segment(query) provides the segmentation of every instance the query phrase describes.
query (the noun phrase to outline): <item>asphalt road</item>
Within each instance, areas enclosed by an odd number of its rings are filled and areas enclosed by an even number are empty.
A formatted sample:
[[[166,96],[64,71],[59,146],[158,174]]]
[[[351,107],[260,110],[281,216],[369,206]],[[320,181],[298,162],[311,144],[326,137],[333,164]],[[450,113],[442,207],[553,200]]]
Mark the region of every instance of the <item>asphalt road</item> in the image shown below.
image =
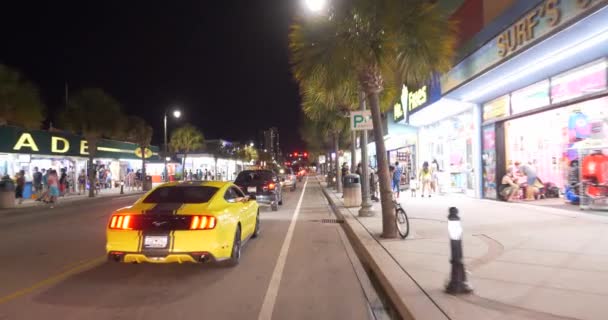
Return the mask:
[[[93,200],[51,209],[38,209],[20,214],[0,215],[0,319],[272,319],[371,319],[369,305],[346,249],[348,245],[338,224],[322,223],[320,219],[333,218],[317,183],[310,179],[301,202],[300,210],[296,210],[303,190],[303,183],[299,183],[297,192],[285,192],[284,204],[278,212],[272,212],[267,208],[262,210],[262,236],[245,244],[241,264],[234,269],[210,265],[185,264],[158,265],[146,264],[136,265],[107,262],[105,258],[105,227],[109,216],[114,209],[130,204],[136,199],[132,197]]]

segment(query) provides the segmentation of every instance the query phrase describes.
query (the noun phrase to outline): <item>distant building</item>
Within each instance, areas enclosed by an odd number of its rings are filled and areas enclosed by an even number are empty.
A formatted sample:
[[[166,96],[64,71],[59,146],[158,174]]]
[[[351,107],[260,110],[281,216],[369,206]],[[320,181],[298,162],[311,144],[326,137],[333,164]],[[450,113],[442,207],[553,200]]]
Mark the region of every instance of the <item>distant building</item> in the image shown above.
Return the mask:
[[[265,150],[272,155],[273,159],[280,159],[282,155],[280,150],[280,146],[279,133],[277,127],[272,127],[267,130],[263,131],[263,145],[261,149]]]

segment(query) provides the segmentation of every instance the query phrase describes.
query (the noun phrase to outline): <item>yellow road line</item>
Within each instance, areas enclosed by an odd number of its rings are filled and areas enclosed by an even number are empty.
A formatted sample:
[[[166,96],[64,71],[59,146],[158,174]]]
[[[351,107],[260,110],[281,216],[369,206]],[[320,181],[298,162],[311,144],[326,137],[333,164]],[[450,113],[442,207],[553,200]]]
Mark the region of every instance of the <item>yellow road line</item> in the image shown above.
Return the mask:
[[[53,284],[69,276],[84,270],[92,267],[106,260],[108,258],[104,255],[90,260],[82,263],[74,267],[56,275],[49,277],[30,286],[19,290],[6,296],[0,297],[0,304],[3,304],[17,298],[32,292],[42,287]]]

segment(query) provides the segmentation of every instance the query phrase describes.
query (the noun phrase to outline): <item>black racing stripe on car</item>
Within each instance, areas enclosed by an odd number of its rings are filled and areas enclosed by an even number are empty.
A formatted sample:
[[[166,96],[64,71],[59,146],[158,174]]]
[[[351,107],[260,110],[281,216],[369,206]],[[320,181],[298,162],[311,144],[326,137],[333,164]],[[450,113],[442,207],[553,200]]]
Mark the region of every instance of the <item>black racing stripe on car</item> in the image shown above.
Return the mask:
[[[180,210],[186,206],[186,204],[182,204],[180,207],[175,210],[174,209],[173,215],[177,215]]]
[[[145,216],[146,215],[175,215],[178,210],[185,204],[182,203],[159,203],[161,204],[157,204],[152,208],[144,211]]]
[[[138,242],[137,251],[140,252],[143,250],[143,233],[144,232],[140,231],[138,233]]]
[[[170,248],[170,252],[173,252],[174,251],[175,237],[175,231],[171,231],[170,240],[171,244]]]

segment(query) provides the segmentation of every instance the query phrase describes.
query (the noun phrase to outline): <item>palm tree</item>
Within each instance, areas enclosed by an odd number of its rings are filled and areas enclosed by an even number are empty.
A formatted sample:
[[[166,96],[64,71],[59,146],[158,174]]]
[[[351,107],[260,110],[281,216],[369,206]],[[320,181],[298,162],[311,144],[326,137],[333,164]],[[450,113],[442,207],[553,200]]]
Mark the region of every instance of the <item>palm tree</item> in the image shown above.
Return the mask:
[[[99,140],[103,138],[113,138],[121,129],[119,123],[123,117],[121,105],[113,98],[102,90],[97,88],[92,88],[88,89],[84,89],[75,95],[60,115],[60,122],[64,128],[83,135],[88,145],[89,163],[89,197],[94,197],[95,193],[95,173],[93,162],[97,152],[98,144]]]
[[[146,154],[146,149],[151,146],[151,141],[153,133],[153,129],[146,121],[139,117],[135,116],[129,116],[128,119],[129,127],[127,131],[128,140],[134,143],[138,144],[141,150],[142,168],[142,177],[146,177],[146,168],[145,164]]]
[[[349,136],[350,131],[348,129],[349,126],[348,119],[339,113],[326,114],[323,118],[317,120],[313,120],[306,116],[300,131],[308,150],[310,158],[314,158],[313,154],[325,154],[334,152],[339,155],[340,146],[347,147],[351,142]],[[339,169],[339,160],[337,156],[333,164],[328,160],[330,165],[338,169],[336,174],[340,175],[340,180],[337,176],[336,179],[341,181],[341,172]],[[332,159],[329,155],[327,159]],[[334,137],[338,137],[337,141]]]
[[[185,177],[185,168],[186,160],[188,153],[194,151],[199,150],[203,147],[204,143],[204,137],[202,133],[195,127],[189,124],[187,124],[173,131],[170,138],[170,146],[174,152],[184,152],[184,158],[183,160],[184,166],[182,175]]]
[[[30,129],[40,128],[41,123],[44,121],[46,108],[40,98],[38,90],[34,85],[23,78],[21,74],[17,71],[4,65],[0,65],[0,125],[4,125],[8,124],[20,126]]]
[[[243,161],[247,162],[251,162],[253,160],[257,160],[258,158],[258,151],[254,147],[247,145],[238,150],[237,157]]]
[[[321,77],[327,87],[336,87],[347,81],[356,79],[368,100],[371,109],[378,162],[383,220],[383,237],[392,238],[397,237],[386,150],[383,139],[382,120],[381,112],[391,105],[381,105],[380,99],[385,87],[385,80],[400,82],[410,85],[424,83],[433,72],[447,71],[451,65],[455,41],[453,24],[441,13],[437,4],[424,0],[354,0],[349,2],[339,2],[327,16],[300,18],[290,31],[290,44],[291,58],[295,77],[300,82],[313,77]]]
[[[343,134],[348,135],[349,125],[349,121],[346,115],[346,111],[350,106],[341,104],[338,99],[338,92],[330,92],[326,95],[321,97],[314,89],[314,84],[310,83],[305,83],[303,90],[303,99],[302,104],[304,113],[307,117],[316,122],[317,128],[322,135],[329,136],[333,145],[333,151],[336,155],[334,166],[336,170],[336,188],[337,192],[342,192],[342,176],[339,163],[340,139]]]

